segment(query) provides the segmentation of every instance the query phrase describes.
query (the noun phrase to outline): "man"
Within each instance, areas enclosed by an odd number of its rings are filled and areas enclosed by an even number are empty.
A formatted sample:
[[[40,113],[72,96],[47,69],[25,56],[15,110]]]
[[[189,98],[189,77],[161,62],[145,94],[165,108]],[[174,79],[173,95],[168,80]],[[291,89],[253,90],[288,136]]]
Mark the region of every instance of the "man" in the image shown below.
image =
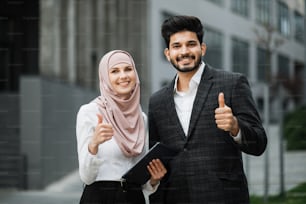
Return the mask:
[[[249,195],[247,182],[243,168],[242,152],[257,156],[263,153],[267,144],[267,138],[259,115],[256,109],[249,85],[246,77],[238,73],[232,73],[214,69],[201,60],[206,51],[206,46],[202,41],[204,33],[202,23],[198,18],[191,16],[172,16],[162,24],[162,35],[166,43],[165,55],[178,72],[170,84],[152,95],[149,105],[149,129],[151,146],[158,141],[181,151],[169,164],[167,178],[163,179],[157,193],[151,197],[151,202],[173,204],[181,203],[196,204],[244,204],[249,203]]]

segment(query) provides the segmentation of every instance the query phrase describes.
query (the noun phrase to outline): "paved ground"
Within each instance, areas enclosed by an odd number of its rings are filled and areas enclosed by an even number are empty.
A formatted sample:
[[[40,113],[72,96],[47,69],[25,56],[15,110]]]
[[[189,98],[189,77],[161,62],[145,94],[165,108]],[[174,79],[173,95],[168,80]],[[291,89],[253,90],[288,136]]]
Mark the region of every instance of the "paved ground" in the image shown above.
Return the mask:
[[[262,195],[264,194],[265,184],[265,160],[268,155],[268,172],[269,176],[268,183],[269,183],[268,194],[273,195],[280,193],[280,155],[279,128],[276,126],[272,126],[267,130],[268,138],[268,144],[266,152],[262,156],[258,157],[250,156],[244,157],[245,161],[245,167],[249,183],[250,191],[251,194]],[[284,153],[284,186],[285,190],[289,190],[297,185],[301,182],[306,182],[306,151],[291,151]],[[246,167],[248,162],[250,164]]]
[[[54,183],[49,186],[44,190],[40,191],[27,191],[5,190],[0,190],[0,204],[77,204],[82,191],[82,183],[79,178],[78,171],[75,171],[66,177]]]
[[[0,190],[0,204],[77,204],[82,190],[82,185],[77,171],[73,172],[65,178],[52,184],[42,191],[26,191],[4,190]],[[268,170],[270,176],[268,180],[269,186],[268,193],[272,195],[280,193],[280,187],[279,183],[280,179],[279,146],[279,129],[275,126],[271,126],[268,131],[269,139],[268,144],[268,148],[264,155],[259,157],[248,156],[244,156],[246,172],[248,177],[249,185],[251,194],[263,195],[265,187],[264,184],[265,176],[264,172],[265,166],[265,157],[268,156],[269,172]],[[297,185],[302,181],[306,182],[306,151],[298,151],[296,152],[285,152],[284,156],[285,172],[284,174],[285,188],[287,190]]]

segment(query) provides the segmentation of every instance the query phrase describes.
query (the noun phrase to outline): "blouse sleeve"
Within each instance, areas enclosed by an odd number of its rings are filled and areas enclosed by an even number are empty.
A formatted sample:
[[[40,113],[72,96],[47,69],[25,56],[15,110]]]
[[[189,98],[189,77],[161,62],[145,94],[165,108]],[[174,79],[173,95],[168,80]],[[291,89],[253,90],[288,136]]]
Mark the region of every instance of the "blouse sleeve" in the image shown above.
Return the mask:
[[[148,180],[142,187],[143,193],[147,204],[148,202],[149,204],[149,195],[150,195],[156,191],[159,185],[159,183],[153,187],[150,183],[150,180]],[[149,151],[149,138],[147,124],[147,117],[144,112],[143,115],[145,123],[146,131],[145,148],[144,146],[145,150],[145,153]]]
[[[83,182],[88,185],[94,182],[98,174],[98,171],[102,161],[98,157],[97,155],[93,155],[89,152],[88,147],[90,140],[94,133],[95,125],[96,127],[97,121],[96,112],[94,107],[92,104],[82,105],[77,115],[76,131],[77,141],[78,158],[79,166],[79,171],[80,177]]]

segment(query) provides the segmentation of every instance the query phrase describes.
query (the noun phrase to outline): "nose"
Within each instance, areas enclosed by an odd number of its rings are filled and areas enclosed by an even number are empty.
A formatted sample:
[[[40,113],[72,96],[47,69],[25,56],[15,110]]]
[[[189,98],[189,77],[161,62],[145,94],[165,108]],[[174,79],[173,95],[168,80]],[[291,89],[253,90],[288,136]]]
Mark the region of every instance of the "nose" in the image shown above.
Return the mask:
[[[186,46],[182,46],[181,51],[182,55],[183,54],[189,53],[189,48]]]
[[[127,73],[125,71],[121,71],[120,74],[120,78],[126,78],[127,77]]]

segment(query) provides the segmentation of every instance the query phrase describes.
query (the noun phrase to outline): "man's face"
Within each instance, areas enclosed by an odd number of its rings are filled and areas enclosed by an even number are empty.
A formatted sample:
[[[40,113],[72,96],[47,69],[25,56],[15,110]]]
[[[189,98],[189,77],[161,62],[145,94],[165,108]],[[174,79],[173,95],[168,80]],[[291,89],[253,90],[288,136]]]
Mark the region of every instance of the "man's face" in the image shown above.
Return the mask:
[[[165,49],[164,53],[167,58],[172,64],[179,72],[191,72],[197,69],[199,66],[201,62],[201,57],[204,56],[206,50],[206,46],[203,42],[201,45],[197,37],[196,33],[189,31],[182,31],[171,35],[169,44],[169,48]]]

